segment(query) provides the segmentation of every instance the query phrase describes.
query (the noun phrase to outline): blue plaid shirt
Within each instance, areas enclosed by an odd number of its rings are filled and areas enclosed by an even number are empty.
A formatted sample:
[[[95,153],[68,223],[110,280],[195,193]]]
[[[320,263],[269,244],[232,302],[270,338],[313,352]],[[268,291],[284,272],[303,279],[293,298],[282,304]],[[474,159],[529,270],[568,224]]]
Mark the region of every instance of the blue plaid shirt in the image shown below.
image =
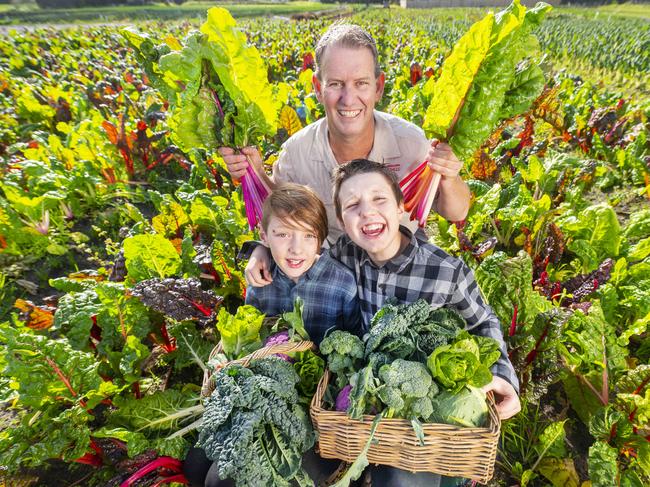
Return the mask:
[[[288,278],[272,260],[270,270],[274,281],[269,285],[262,287],[248,286],[246,294],[246,303],[254,306],[262,312],[270,316],[293,310],[295,298],[299,296],[304,302],[303,319],[307,332],[316,344],[320,344],[327,331],[335,328],[361,335],[361,318],[355,278],[350,270],[332,258],[325,252],[312,266],[308,271],[299,278],[297,283]]]

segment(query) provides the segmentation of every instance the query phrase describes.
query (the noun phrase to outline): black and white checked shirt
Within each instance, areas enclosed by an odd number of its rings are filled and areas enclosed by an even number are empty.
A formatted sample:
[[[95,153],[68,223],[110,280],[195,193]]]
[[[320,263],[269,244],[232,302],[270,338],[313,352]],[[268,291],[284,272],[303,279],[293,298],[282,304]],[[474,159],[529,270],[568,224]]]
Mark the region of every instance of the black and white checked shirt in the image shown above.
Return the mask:
[[[499,321],[497,317],[483,299],[471,269],[461,260],[451,256],[433,244],[417,239],[406,227],[401,227],[401,231],[411,240],[401,253],[380,267],[375,265],[364,250],[359,247],[346,235],[342,235],[330,251],[331,255],[353,271],[356,277],[358,294],[364,326],[366,331],[373,316],[385,303],[389,298],[396,298],[400,304],[410,304],[421,298],[426,300],[435,308],[446,306],[454,307],[465,319],[469,333],[493,338],[499,342],[501,357],[492,368],[492,372],[510,383],[518,392],[519,388],[517,376],[508,356]]]

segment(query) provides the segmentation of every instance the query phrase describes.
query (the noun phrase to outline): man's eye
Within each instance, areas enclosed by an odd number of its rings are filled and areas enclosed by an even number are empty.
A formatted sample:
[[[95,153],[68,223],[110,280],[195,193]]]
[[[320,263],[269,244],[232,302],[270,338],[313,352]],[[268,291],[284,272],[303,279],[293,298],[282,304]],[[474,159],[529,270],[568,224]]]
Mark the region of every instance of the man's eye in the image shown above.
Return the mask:
[[[368,81],[360,81],[356,83],[358,84],[356,85],[361,86],[367,86],[369,84]]]
[[[334,88],[338,88],[342,85],[341,84],[340,82],[330,82],[329,81],[328,86]]]

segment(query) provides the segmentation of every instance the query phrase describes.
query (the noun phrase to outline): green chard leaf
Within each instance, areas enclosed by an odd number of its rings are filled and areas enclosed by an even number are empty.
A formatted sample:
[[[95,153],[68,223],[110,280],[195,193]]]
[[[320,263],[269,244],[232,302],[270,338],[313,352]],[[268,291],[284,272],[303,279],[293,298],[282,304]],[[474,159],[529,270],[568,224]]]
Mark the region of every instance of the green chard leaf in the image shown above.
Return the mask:
[[[124,253],[128,277],[136,282],[151,278],[164,278],[178,274],[181,270],[182,265],[181,258],[171,242],[163,236],[156,234],[144,234],[130,237],[124,240]]]
[[[501,118],[515,115],[526,109],[537,96],[543,85],[540,81],[540,71],[535,64],[517,67],[526,57],[537,54],[537,42],[531,32],[541,21],[546,12],[551,9],[550,5],[541,2],[528,11],[518,0],[514,0],[509,7],[495,15],[490,14],[474,25],[456,44],[450,56],[446,59],[440,76],[433,87],[432,102],[427,109],[423,127],[427,135],[443,140],[448,140],[455,154],[462,160],[468,159],[492,132]]]

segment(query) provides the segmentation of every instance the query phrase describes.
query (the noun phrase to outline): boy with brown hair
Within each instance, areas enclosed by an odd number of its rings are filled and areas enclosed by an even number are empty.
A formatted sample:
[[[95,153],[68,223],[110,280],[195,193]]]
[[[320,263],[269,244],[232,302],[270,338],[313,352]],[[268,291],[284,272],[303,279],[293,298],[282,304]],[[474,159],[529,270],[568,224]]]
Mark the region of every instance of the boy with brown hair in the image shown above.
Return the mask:
[[[286,182],[278,186],[265,200],[260,233],[263,241],[269,248],[272,258],[269,269],[274,281],[267,286],[257,288],[249,286],[246,293],[246,303],[254,306],[269,317],[293,310],[295,298],[300,297],[303,302],[302,316],[305,328],[312,341],[319,344],[330,329],[342,329],[358,335],[362,332],[356,283],[352,272],[328,254],[319,255],[328,230],[327,214],[323,204],[313,191],[305,186]],[[192,486],[217,487],[231,487],[235,485],[231,479],[219,479],[218,466],[208,459],[201,448],[192,448],[184,461],[184,474]],[[322,459],[311,450],[303,456],[303,467],[315,481],[324,481],[337,467],[340,462]]]
[[[299,184],[287,183],[278,186],[264,202],[260,233],[263,242],[269,248],[272,258],[270,270],[274,282],[264,287],[247,287],[246,304],[251,304],[268,315],[277,315],[293,309],[295,298],[300,297],[303,302],[303,321],[312,341],[319,344],[328,330],[336,328],[360,334],[361,328],[356,282],[351,271],[326,253],[319,256],[321,247],[327,235],[328,223],[325,207],[313,190]]]

